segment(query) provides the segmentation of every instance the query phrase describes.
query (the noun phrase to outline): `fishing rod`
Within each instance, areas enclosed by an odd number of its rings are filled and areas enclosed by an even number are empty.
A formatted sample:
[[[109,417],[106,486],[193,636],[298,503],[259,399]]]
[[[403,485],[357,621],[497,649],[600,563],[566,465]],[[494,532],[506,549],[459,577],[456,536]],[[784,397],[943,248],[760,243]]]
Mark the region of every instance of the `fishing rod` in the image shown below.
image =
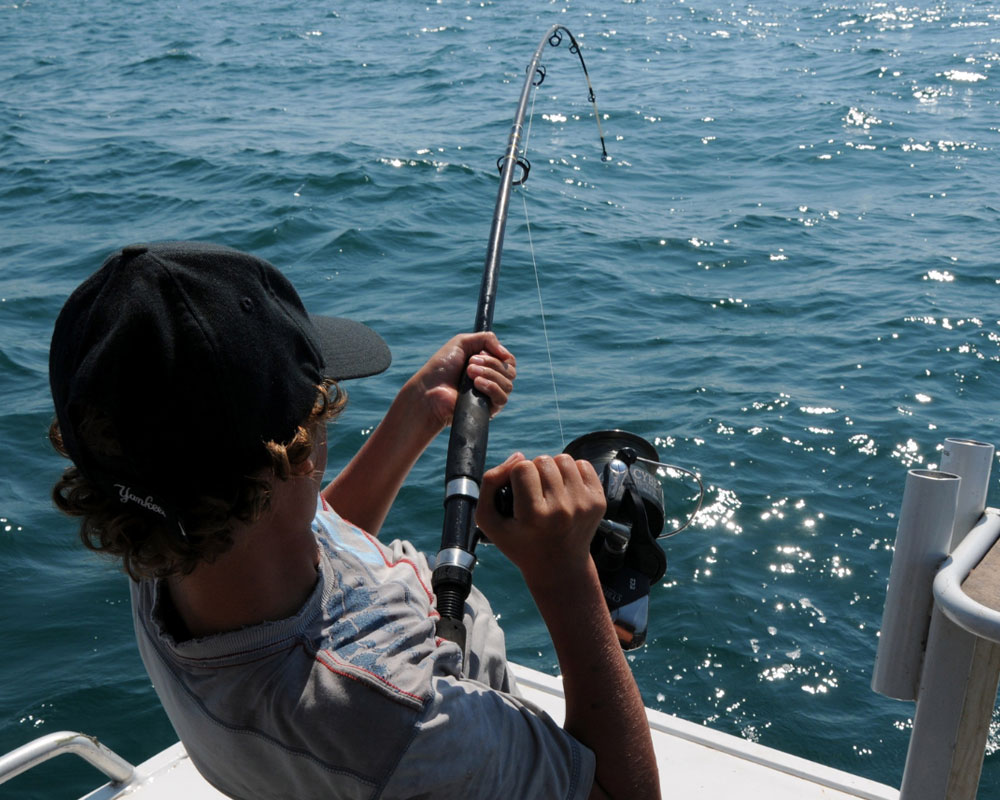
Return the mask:
[[[467,374],[463,374],[451,428],[446,466],[445,510],[441,544],[431,579],[440,616],[436,635],[457,643],[465,651],[464,605],[471,589],[477,539],[474,516],[485,466],[490,412],[489,400],[475,388]],[[567,27],[557,24],[550,27],[540,41],[528,66],[505,152],[497,161],[500,180],[487,249],[474,328],[475,332],[490,331],[492,327],[503,244],[512,187],[526,182],[531,165],[521,152],[523,125],[531,91],[543,82],[546,70],[540,63],[545,45],[556,47],[562,43],[564,33],[570,42],[570,53],[578,56],[588,87],[588,99],[593,105],[602,147],[602,160],[609,161],[596,104],[596,98],[578,42]]]
[[[654,446],[636,434],[616,429],[585,433],[564,447],[564,452],[593,464],[603,486],[608,508],[591,541],[591,551],[611,618],[623,650],[642,646],[647,634],[650,587],[666,573],[666,557],[657,539],[668,538],[690,525],[700,509],[705,492],[700,476],[690,470],[661,462]],[[480,535],[473,522],[485,465],[490,407],[487,397],[476,390],[468,376],[463,374],[452,424],[446,467],[445,513],[441,545],[431,577],[439,614],[436,635],[465,647],[464,606],[472,585],[472,573],[476,562],[475,549]],[[523,125],[531,90],[543,82],[546,70],[539,64],[545,45],[558,46],[566,35],[571,43],[570,52],[580,57],[601,140],[602,160],[609,161],[593,88],[577,41],[566,27],[554,24],[545,34],[530,61],[505,153],[496,163],[501,175],[480,291],[475,332],[491,330],[501,255],[511,189],[526,181],[531,167],[521,149]],[[675,470],[696,480],[700,488],[697,505],[684,524],[664,534],[665,505],[659,470]],[[493,499],[499,513],[510,517],[514,511],[510,485],[501,488]]]

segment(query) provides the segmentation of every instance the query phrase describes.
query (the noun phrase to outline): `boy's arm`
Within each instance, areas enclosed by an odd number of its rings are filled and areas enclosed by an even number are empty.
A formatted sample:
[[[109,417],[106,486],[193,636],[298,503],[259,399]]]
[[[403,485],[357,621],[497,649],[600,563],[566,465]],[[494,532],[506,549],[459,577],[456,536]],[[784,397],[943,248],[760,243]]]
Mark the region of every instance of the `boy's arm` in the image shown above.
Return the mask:
[[[653,800],[660,797],[657,765],[642,699],[614,632],[590,550],[590,542],[605,509],[604,491],[591,463],[562,454],[554,459],[545,455],[529,462],[517,453],[484,476],[481,502],[477,509],[477,522],[498,548],[519,568],[551,635],[562,673],[566,710],[564,729],[594,752],[596,759],[595,783],[590,798]],[[508,479],[514,490],[514,519],[502,519],[488,499]]]
[[[516,363],[513,355],[503,347],[493,332],[457,335],[450,340],[438,351],[404,385],[394,400],[385,417],[351,461],[322,492],[324,498],[341,516],[370,533],[377,534],[398,492],[410,470],[427,446],[451,421],[458,395],[457,387],[464,368],[477,388],[488,397],[496,413],[506,404],[516,373]]]

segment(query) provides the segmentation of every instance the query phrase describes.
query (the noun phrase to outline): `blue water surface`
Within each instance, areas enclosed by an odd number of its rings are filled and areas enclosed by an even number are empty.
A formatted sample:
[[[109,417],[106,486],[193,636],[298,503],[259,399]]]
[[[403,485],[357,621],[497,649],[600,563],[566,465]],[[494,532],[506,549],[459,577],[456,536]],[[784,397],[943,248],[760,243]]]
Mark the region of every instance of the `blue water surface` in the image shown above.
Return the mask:
[[[648,706],[895,786],[901,777],[913,708],[869,691],[905,470],[934,465],[947,435],[1000,442],[1000,265],[997,260],[1000,10],[990,2],[701,2],[697,0],[270,3],[234,0],[5,1],[0,7],[0,602],[0,753],[42,734],[68,728],[90,733],[135,762],[175,740],[134,649],[125,578],[78,545],[73,524],[53,511],[47,493],[63,465],[48,446],[47,346],[53,322],[67,294],[115,248],[132,241],[183,238],[215,241],[263,255],[289,273],[312,311],[361,318],[384,334],[396,356],[390,372],[350,387],[351,405],[334,430],[331,472],[347,460],[373,428],[399,385],[451,334],[471,327],[502,155],[527,62],[546,27],[563,22],[579,38],[592,76],[611,160],[603,163],[583,75],[565,44],[544,54],[547,75],[530,109],[530,181],[513,196],[494,327],[519,359],[518,391],[491,429],[490,462],[513,451],[554,452],[578,434],[609,427],[627,428],[654,442],[664,459],[697,470],[707,485],[706,501],[690,529],[667,542],[668,574],[653,591],[650,641],[629,657]],[[507,633],[512,660],[556,672],[551,643],[516,571],[495,550],[483,549],[476,575]],[[439,546],[444,437],[418,463],[384,529],[431,552]],[[62,758],[4,786],[4,798],[75,797],[101,782],[97,772]],[[986,796],[1000,784],[1000,735],[995,714],[982,780]],[[666,491],[678,523],[693,508],[691,484],[670,478]]]

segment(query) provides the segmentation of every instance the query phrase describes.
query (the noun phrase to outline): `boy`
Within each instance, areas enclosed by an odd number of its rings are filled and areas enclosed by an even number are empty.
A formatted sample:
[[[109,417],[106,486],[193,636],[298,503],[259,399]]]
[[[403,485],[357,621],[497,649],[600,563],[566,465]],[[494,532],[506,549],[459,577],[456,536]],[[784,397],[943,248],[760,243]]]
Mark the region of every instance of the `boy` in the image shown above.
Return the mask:
[[[406,475],[426,446],[450,422],[463,369],[499,412],[513,387],[516,361],[491,333],[455,336],[404,384],[383,420],[348,466],[325,489],[326,424],[346,402],[337,382],[378,373],[389,367],[390,353],[378,335],[359,323],[308,315],[292,286],[272,264],[215,244],[163,243],[125,247],[71,295],[56,322],[49,362],[56,415],[50,438],[74,462],[53,490],[58,507],[82,518],[81,535],[86,546],[120,558],[131,579],[134,624],[141,655],[166,711],[197,768],[218,789],[235,798],[568,797],[658,797],[655,763],[639,695],[617,644],[589,553],[589,542],[604,511],[603,491],[591,465],[563,456],[528,461],[518,453],[483,477],[484,498],[509,479],[514,489],[514,519],[501,519],[489,501],[480,506],[477,523],[522,572],[553,637],[564,674],[567,714],[564,730],[518,697],[505,660],[503,638],[482,595],[474,591],[467,604],[468,652],[435,637],[435,613],[427,561],[406,542],[379,543],[375,537]]]

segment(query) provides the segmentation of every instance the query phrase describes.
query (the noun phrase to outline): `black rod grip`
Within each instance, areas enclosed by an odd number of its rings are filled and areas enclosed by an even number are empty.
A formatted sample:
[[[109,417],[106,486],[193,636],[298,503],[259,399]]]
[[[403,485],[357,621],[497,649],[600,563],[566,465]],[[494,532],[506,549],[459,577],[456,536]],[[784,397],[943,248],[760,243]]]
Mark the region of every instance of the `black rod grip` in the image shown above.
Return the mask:
[[[472,554],[474,545],[471,540],[474,527],[473,523],[476,505],[475,501],[470,498],[462,496],[456,496],[446,499],[442,535],[441,549],[453,547],[458,547]]]
[[[485,468],[490,412],[490,404],[485,395],[474,389],[471,379],[466,374],[461,382],[451,427],[446,468],[446,482],[461,477],[471,478],[478,485],[481,481]]]

